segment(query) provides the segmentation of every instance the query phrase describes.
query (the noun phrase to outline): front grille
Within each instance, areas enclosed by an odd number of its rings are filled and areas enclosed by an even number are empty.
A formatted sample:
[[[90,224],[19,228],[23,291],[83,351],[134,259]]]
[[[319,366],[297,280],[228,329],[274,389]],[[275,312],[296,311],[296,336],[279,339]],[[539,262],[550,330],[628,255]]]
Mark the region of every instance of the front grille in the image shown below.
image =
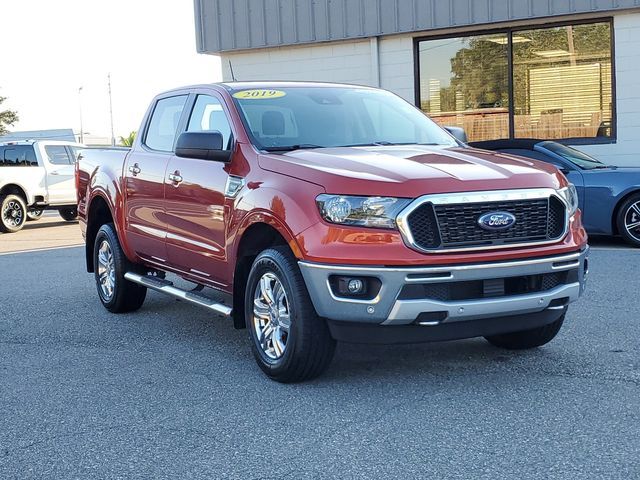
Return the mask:
[[[578,270],[569,271],[481,280],[419,284],[409,284],[404,286],[398,298],[400,300],[416,300],[427,299],[445,302],[450,301],[457,301],[474,300],[545,292],[560,286],[578,281]]]
[[[407,217],[407,225],[412,234],[414,245],[423,250],[481,247],[557,240],[564,233],[566,226],[565,206],[557,197],[552,197],[540,199],[439,205],[427,203],[418,206]],[[486,230],[480,227],[477,220],[485,213],[503,211],[513,214],[517,220],[514,225],[504,230]]]

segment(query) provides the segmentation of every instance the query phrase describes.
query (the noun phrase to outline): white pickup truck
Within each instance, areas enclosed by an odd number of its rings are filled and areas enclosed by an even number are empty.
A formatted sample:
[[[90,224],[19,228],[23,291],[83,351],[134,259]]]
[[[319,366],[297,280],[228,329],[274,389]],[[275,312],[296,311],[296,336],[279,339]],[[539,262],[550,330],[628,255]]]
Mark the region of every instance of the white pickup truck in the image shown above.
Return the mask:
[[[78,150],[84,147],[80,144],[64,141],[36,140],[0,143],[0,232],[11,233],[21,230],[27,220],[36,220],[40,218],[44,210],[57,210],[63,219],[69,221],[75,220],[77,214],[75,180],[75,163]]]

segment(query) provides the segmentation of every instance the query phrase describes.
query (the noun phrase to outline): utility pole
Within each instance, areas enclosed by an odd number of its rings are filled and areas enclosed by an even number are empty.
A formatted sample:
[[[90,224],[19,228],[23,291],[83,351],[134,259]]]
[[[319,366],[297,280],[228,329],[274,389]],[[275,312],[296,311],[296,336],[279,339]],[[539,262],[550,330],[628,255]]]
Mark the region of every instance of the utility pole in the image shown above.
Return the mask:
[[[109,103],[110,115],[111,137],[111,145],[115,147],[115,140],[113,122],[112,96],[111,83],[111,76],[109,72],[108,77],[108,85]]]
[[[83,88],[82,86],[78,88],[79,103],[80,125],[80,130],[79,141],[80,143],[84,143],[83,123],[82,106],[82,92]]]

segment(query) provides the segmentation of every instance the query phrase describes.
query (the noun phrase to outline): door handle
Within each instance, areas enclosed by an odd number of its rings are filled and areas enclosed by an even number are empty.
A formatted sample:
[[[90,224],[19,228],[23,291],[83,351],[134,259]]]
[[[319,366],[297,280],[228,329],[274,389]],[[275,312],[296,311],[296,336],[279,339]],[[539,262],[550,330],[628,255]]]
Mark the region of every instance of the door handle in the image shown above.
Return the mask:
[[[128,169],[130,173],[134,176],[139,175],[137,174],[141,173],[141,169],[140,169],[138,164],[136,162],[133,166],[129,166]]]
[[[61,174],[57,171],[51,171],[49,174],[53,176],[57,176]]]
[[[183,180],[182,176],[180,176],[180,172],[178,171],[177,171],[172,174],[170,174],[168,175],[168,179],[176,184],[176,185],[182,182]]]

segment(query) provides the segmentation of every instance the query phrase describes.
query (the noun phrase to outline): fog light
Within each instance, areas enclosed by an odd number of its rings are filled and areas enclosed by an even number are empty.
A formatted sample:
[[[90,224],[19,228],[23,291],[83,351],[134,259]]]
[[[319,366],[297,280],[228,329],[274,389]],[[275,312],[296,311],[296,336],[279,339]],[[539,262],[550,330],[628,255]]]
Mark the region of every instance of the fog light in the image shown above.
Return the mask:
[[[380,280],[374,277],[346,276],[333,275],[329,277],[329,284],[332,292],[336,297],[360,299],[362,300],[373,299],[379,292],[382,285]]]
[[[363,292],[364,287],[364,283],[359,279],[352,279],[348,281],[348,289],[351,294],[359,294]]]

